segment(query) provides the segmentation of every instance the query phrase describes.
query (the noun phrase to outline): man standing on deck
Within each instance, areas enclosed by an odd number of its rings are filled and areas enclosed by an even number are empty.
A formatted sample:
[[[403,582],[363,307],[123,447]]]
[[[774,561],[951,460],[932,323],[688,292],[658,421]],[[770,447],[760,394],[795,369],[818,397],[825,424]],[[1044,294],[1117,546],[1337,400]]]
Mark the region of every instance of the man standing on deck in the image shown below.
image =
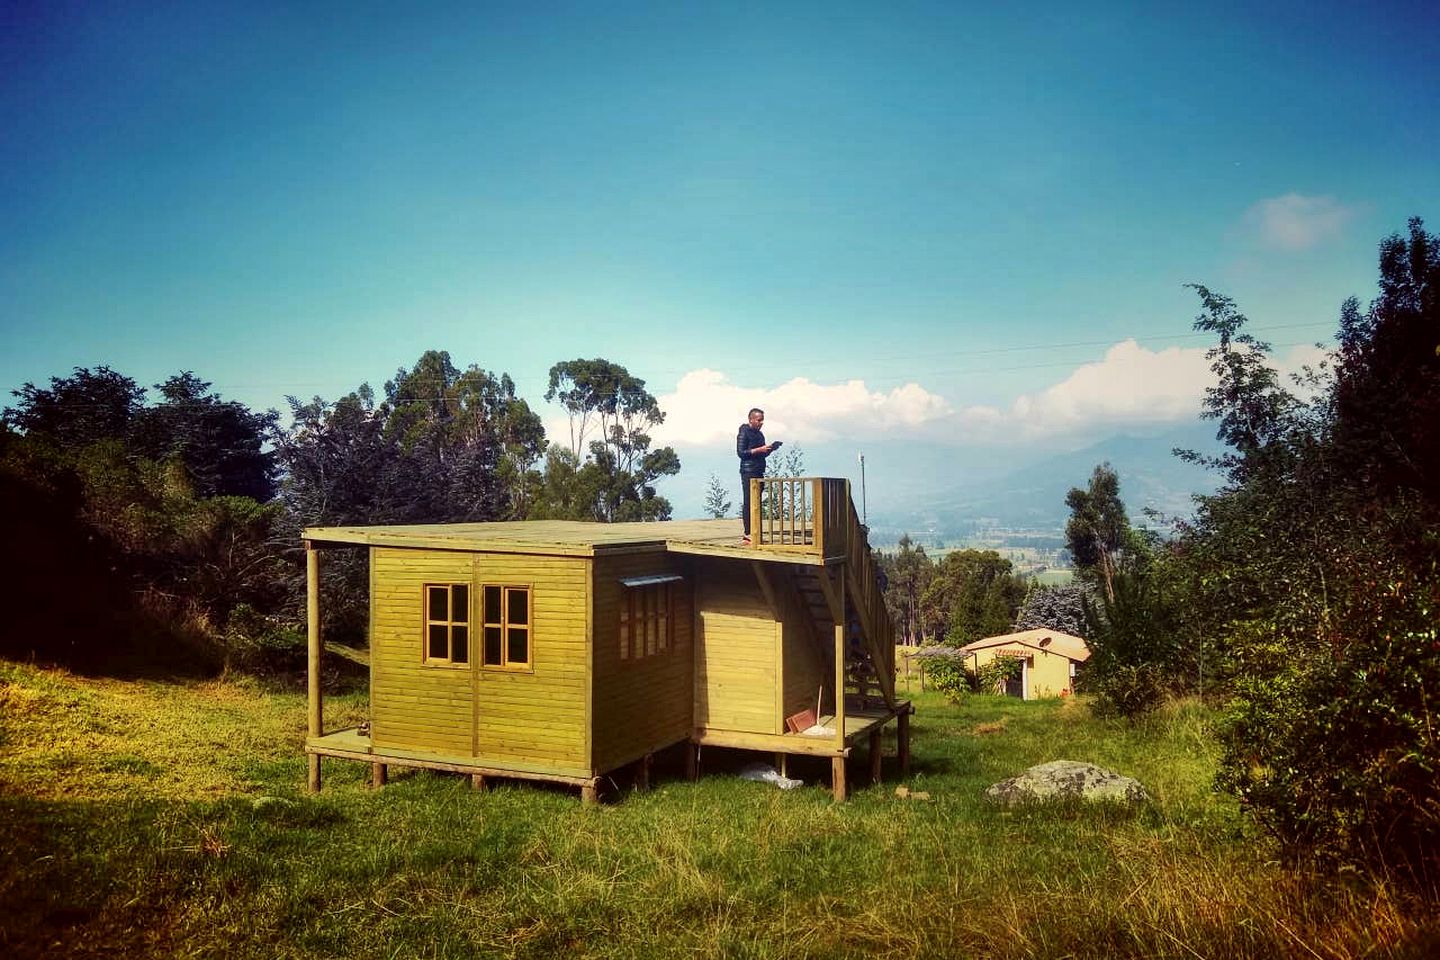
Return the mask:
[[[736,444],[742,489],[742,507],[743,543],[751,543],[750,528],[750,479],[764,476],[766,459],[778,444],[767,444],[762,429],[764,422],[764,411],[759,408],[749,410],[747,422],[739,427]]]

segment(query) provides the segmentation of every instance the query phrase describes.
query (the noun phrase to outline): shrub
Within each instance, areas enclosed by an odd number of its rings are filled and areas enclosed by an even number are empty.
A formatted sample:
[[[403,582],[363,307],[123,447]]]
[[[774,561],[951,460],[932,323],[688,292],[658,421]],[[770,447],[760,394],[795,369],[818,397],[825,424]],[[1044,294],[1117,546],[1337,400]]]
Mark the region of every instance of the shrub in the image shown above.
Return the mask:
[[[921,660],[928,686],[941,693],[952,703],[957,703],[975,688],[974,676],[965,664],[967,656],[957,648],[935,646],[924,648],[916,653],[916,657]]]

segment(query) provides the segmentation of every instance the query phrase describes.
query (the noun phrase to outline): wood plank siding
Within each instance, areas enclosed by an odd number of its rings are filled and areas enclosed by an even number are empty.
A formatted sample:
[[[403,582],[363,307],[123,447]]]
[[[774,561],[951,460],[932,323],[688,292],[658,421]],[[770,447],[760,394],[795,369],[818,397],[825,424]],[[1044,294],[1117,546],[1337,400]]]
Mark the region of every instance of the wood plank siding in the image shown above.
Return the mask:
[[[372,634],[371,731],[375,747],[421,749],[472,757],[497,767],[511,762],[576,776],[590,773],[587,721],[590,688],[587,638],[589,595],[588,558],[377,547],[372,549]],[[530,669],[504,670],[481,667],[480,598],[485,584],[528,587],[531,592]],[[423,625],[425,584],[462,583],[470,585],[470,662],[463,666],[426,664]]]
[[[777,707],[777,685],[780,681],[780,663],[777,653],[781,627],[775,620],[749,564],[696,557],[694,565],[699,612],[696,660],[694,726],[762,733],[783,733],[783,719]]]
[[[474,559],[466,553],[375,548],[371,550],[371,737],[377,747],[410,747],[464,755],[473,753],[473,693],[470,670],[424,664],[424,586],[428,583],[471,583]]]
[[[610,556],[598,554],[594,561],[592,586],[594,651],[593,724],[593,762],[597,773],[614,769],[664,747],[689,738],[693,711],[693,580],[683,559],[659,550]],[[682,579],[653,587],[670,599],[665,649],[646,654],[633,628],[622,659],[620,625],[623,605],[629,606],[630,594],[646,588],[624,586],[622,579],[679,575]],[[637,657],[636,645],[643,649]]]

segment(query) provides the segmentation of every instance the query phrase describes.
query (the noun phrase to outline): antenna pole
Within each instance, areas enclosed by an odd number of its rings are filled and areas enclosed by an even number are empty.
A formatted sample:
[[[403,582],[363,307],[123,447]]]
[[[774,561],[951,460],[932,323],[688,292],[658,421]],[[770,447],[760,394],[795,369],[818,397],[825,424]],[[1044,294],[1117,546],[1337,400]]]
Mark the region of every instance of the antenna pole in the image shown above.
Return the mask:
[[[862,487],[862,523],[868,530],[868,523],[865,471],[865,455],[861,451],[858,456],[861,475]]]

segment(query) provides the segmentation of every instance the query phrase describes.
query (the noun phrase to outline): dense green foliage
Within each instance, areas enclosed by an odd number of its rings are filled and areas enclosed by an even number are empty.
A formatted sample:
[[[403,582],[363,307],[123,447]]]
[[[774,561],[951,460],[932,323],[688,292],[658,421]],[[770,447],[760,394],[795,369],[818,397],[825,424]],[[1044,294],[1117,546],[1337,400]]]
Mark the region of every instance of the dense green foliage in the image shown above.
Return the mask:
[[[604,359],[557,365],[552,374],[565,407],[595,415],[604,433],[583,458],[559,446],[547,450],[543,426],[507,375],[456,365],[447,352],[431,350],[385,383],[382,400],[366,384],[336,401],[290,399],[290,423],[282,427],[275,411],[257,414],[210,391],[210,385],[187,370],[155,386],[156,402],[133,380],[106,367],[80,368],[43,388],[27,382],[4,413],[0,449],[0,550],[27,561],[0,583],[0,602],[14,612],[0,642],[0,653],[46,659],[89,670],[290,670],[302,649],[303,579],[299,533],[309,526],[476,521],[563,517],[603,520],[667,518],[670,505],[653,491],[655,479],[678,472],[679,462],[670,447],[652,452],[646,431],[664,418],[642,381]],[[322,607],[329,639],[364,643],[368,581],[363,551],[338,551],[328,559]]]
[[[1280,841],[1286,854],[1364,863],[1433,890],[1440,879],[1440,744],[1436,731],[1434,694],[1440,687],[1440,297],[1440,244],[1415,220],[1407,237],[1391,236],[1380,245],[1380,295],[1364,313],[1353,299],[1342,307],[1337,351],[1287,388],[1231,299],[1196,286],[1203,310],[1194,327],[1218,339],[1208,356],[1217,381],[1206,394],[1204,416],[1215,420],[1226,450],[1216,458],[1180,452],[1223,473],[1224,482],[1165,543],[1135,537],[1087,613],[1093,655],[1084,675],[1100,709],[1134,717],[1154,709],[1168,692],[1199,689],[1229,701],[1218,783],[1241,798],[1245,809]],[[1073,528],[1092,529],[1097,473],[1088,492],[1072,490]],[[1103,550],[1077,551],[1102,572],[1107,565]]]
[[[1187,575],[1192,627],[1213,642],[1218,675],[1236,695],[1219,779],[1293,852],[1368,861],[1433,886],[1440,876],[1440,744],[1434,722],[1434,692],[1440,688],[1440,473],[1440,243],[1414,219],[1408,237],[1392,236],[1380,245],[1380,295],[1363,314],[1354,300],[1344,305],[1333,366],[1300,385],[1314,391],[1309,400],[1284,388],[1266,361],[1268,348],[1243,332],[1245,320],[1228,299],[1198,288],[1205,310],[1195,326],[1219,335],[1211,356],[1218,382],[1207,400],[1207,415],[1217,420],[1230,451],[1217,462],[1228,482],[1214,497],[1202,498],[1194,522],[1183,529],[1177,548]]]

